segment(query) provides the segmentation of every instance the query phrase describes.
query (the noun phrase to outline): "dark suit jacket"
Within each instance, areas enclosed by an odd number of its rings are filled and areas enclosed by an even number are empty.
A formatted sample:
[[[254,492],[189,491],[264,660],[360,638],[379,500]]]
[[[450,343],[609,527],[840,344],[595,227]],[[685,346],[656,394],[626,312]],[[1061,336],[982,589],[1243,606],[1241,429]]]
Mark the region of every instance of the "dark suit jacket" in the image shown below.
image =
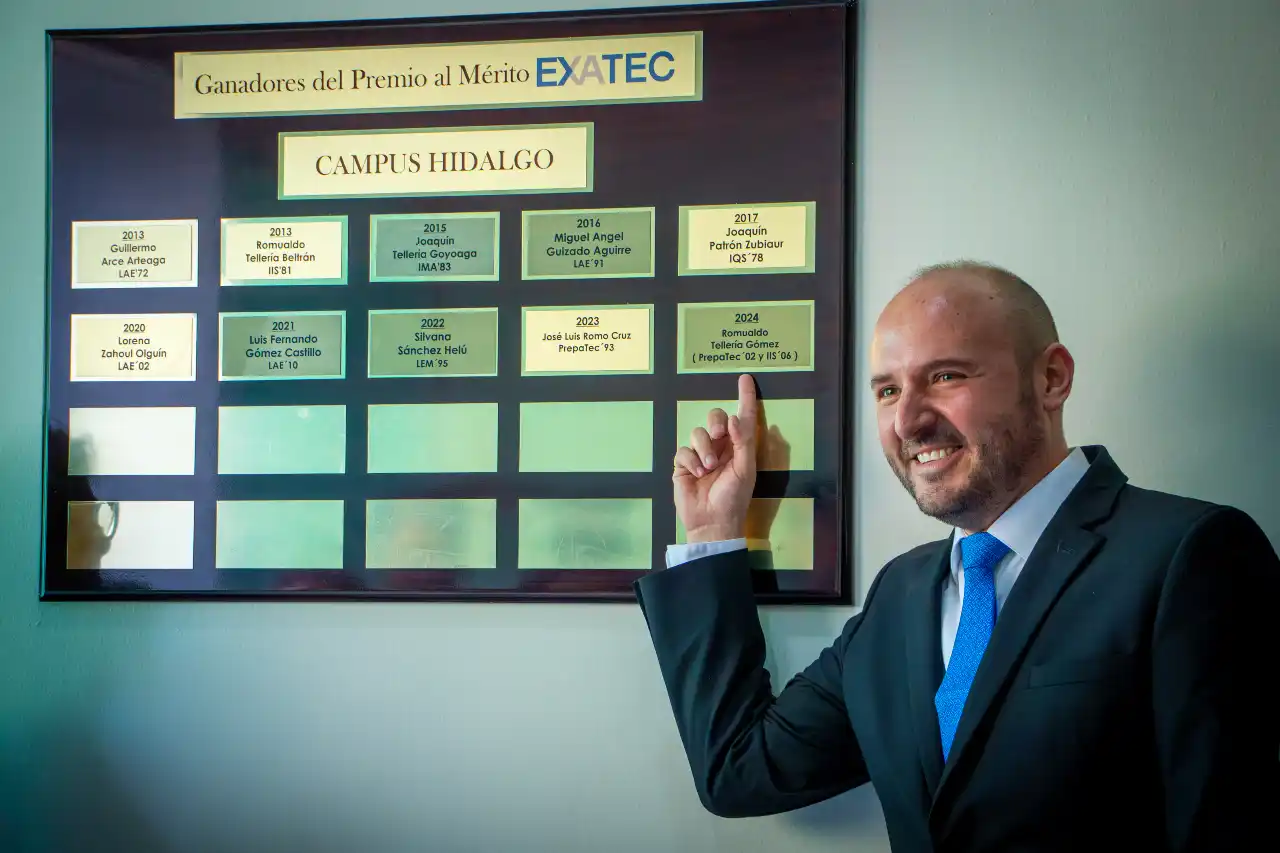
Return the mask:
[[[780,813],[820,801],[870,781],[880,798],[894,851],[1203,851],[1217,853],[1274,849],[1280,780],[1277,672],[1280,622],[1280,560],[1260,528],[1239,510],[1133,487],[1102,447],[1088,447],[1091,467],[1047,528],[1004,604],[969,695],[949,759],[944,765],[933,697],[942,677],[939,592],[949,568],[950,538],[921,546],[887,563],[839,637],[775,696],[770,684],[750,572],[742,552],[710,557],[644,576],[635,584],[699,795],[708,811],[727,817]]]

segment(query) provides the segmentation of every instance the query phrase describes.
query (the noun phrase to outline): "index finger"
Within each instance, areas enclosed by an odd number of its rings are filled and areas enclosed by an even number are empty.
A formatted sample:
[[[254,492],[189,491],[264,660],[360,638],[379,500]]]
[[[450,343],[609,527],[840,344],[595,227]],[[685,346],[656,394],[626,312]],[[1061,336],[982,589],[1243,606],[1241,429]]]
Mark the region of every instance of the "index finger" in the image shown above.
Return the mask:
[[[748,435],[753,435],[756,427],[756,422],[758,406],[755,380],[748,374],[744,374],[739,377],[738,384],[738,418],[744,431]]]

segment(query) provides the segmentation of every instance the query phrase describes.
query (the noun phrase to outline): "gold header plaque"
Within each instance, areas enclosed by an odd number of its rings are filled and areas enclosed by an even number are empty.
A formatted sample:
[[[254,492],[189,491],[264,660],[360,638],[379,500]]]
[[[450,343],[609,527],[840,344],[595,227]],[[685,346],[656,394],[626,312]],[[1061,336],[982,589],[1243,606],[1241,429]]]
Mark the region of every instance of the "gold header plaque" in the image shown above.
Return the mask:
[[[521,40],[446,44],[415,44],[311,49],[177,52],[174,56],[174,116],[179,119],[263,115],[357,113],[649,102],[700,100],[702,87],[701,31],[586,38]]]

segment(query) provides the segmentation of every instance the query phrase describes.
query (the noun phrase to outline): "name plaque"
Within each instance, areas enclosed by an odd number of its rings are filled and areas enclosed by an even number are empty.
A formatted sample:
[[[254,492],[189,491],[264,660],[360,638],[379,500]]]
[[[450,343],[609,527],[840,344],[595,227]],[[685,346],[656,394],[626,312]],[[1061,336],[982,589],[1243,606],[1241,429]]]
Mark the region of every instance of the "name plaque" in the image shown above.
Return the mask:
[[[471,309],[405,310],[377,310],[369,312],[369,332],[368,375],[372,378],[429,377],[433,376],[474,377],[498,375],[498,308],[475,308]]]
[[[523,279],[570,278],[607,278],[650,277],[654,275],[654,208],[550,211],[523,211]]]
[[[757,302],[683,304],[679,305],[679,373],[758,372],[814,370],[814,301],[772,301]]]
[[[72,288],[195,287],[197,282],[197,242],[198,220],[72,222]]]
[[[527,307],[523,309],[524,341],[522,375],[584,375],[638,373],[651,373],[653,369],[653,305],[607,306],[596,305],[575,307]]]
[[[767,273],[811,273],[815,271],[816,232],[815,227],[816,204],[812,202],[745,205],[736,204],[680,207],[679,274],[684,275]]]
[[[124,381],[191,380],[195,379],[195,359],[196,315],[187,313],[179,314],[143,314],[135,315],[101,314],[71,315],[71,381]]]
[[[496,281],[499,277],[499,249],[500,215],[497,211],[476,213],[377,215],[370,217],[370,262],[369,281],[374,282],[417,281]]]
[[[315,379],[340,379],[344,377],[345,312],[315,312],[220,313],[219,364],[219,380]]]
[[[329,216],[222,220],[222,284],[226,286],[239,285],[281,285],[298,284],[321,285],[345,285],[347,281],[347,216]]]

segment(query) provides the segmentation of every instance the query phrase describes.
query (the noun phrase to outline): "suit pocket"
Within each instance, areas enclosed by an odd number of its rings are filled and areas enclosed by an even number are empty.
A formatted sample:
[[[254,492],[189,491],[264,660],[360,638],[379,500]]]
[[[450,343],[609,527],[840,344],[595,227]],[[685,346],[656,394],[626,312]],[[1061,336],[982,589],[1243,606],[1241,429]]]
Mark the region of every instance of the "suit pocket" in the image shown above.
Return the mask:
[[[1128,655],[1110,655],[1105,656],[1056,661],[1031,666],[1029,674],[1028,688],[1032,688],[1075,683],[1092,682],[1121,676],[1132,671],[1132,657]]]

